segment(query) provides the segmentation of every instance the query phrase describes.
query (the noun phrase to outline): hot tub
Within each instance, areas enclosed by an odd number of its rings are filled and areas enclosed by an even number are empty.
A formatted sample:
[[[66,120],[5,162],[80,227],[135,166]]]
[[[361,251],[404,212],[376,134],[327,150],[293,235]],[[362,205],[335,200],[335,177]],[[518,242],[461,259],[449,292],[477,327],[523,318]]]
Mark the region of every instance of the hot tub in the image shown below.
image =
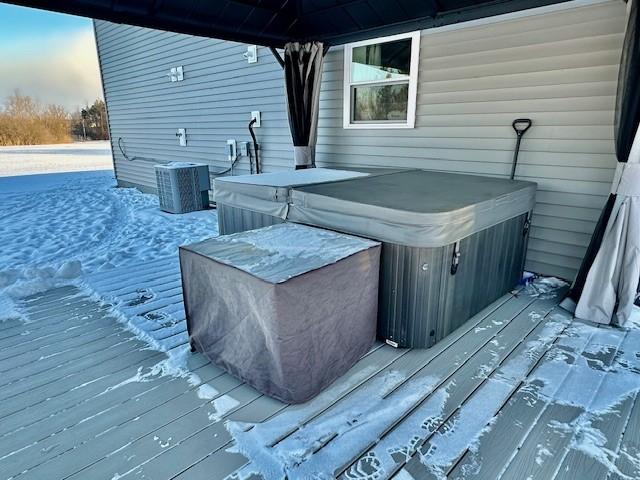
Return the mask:
[[[217,205],[219,232],[224,235],[270,226],[284,222],[287,216],[290,191],[293,186],[302,186],[368,176],[367,172],[316,168],[296,171],[292,170],[254,175],[245,175],[222,177],[216,178],[214,182],[214,196]]]
[[[315,185],[294,187],[290,194],[289,221],[316,226],[358,235],[383,242],[381,264],[378,329],[378,336],[393,346],[422,348],[431,346],[460,326],[475,314],[515,286],[522,275],[528,237],[529,221],[535,198],[536,183],[478,176],[415,170]]]

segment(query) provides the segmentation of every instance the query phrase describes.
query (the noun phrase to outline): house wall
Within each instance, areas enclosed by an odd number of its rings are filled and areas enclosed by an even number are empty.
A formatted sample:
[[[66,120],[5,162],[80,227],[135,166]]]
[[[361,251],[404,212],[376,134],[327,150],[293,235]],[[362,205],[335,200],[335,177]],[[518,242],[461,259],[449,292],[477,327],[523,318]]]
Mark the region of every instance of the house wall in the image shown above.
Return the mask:
[[[515,139],[510,123],[517,117],[532,117],[534,124],[522,143],[517,178],[539,182],[526,268],[538,272],[573,279],[607,195],[615,166],[613,122],[617,72],[624,30],[625,6],[619,0],[572,7],[538,10],[547,13],[444,28],[422,32],[416,128],[388,130],[342,129],[343,59],[342,48],[332,48],[325,61],[321,98],[317,158],[319,166],[395,166],[492,175],[509,175]],[[95,25],[114,150],[116,172],[121,185],[136,185],[152,191],[156,184],[151,161],[126,162],[117,147],[117,138],[123,137],[128,154],[164,160],[205,161],[220,169],[228,167],[225,139],[250,140],[246,127],[252,110],[261,110],[263,126],[257,129],[265,172],[292,167],[292,151],[284,102],[282,72],[267,48],[258,48],[259,63],[249,65],[243,57],[246,45],[96,21]],[[185,81],[171,83],[166,74],[173,65],[184,65]],[[180,126],[188,129],[188,147],[180,147],[174,134]],[[244,158],[236,171],[246,173],[249,166]]]

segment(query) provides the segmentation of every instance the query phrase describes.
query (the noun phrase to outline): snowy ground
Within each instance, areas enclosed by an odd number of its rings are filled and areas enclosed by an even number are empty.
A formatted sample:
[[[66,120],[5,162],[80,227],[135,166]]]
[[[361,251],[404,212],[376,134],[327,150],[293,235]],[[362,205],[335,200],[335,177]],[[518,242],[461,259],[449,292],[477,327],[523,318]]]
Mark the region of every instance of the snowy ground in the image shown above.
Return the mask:
[[[0,147],[0,177],[9,176],[48,173],[100,170],[112,170],[112,159],[109,141],[92,141],[88,142],[56,145],[23,146],[11,147]]]
[[[206,238],[217,234],[217,220],[214,211],[205,211],[184,215],[173,215],[160,212],[156,196],[143,194],[133,189],[116,189],[112,172],[88,172],[8,177],[0,178],[0,201],[2,208],[0,215],[0,244],[2,248],[0,259],[0,318],[18,314],[13,307],[15,300],[63,284],[78,282],[86,275],[97,271],[139,263],[177,253],[177,245]]]

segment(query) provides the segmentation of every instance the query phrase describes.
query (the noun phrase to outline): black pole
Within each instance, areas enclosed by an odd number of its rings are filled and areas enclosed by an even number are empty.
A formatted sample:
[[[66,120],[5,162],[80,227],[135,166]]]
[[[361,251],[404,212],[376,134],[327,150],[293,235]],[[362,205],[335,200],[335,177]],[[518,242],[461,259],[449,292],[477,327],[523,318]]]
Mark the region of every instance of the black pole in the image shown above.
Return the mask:
[[[248,128],[253,141],[254,150],[255,158],[255,173],[257,174],[261,173],[260,169],[259,156],[259,145],[256,138],[253,128],[254,123],[256,123],[256,118],[253,118],[249,123]]]
[[[285,64],[283,59],[282,57],[276,49],[277,48],[271,47],[269,47],[270,50],[272,54],[275,58],[279,65],[283,68],[284,68]]]

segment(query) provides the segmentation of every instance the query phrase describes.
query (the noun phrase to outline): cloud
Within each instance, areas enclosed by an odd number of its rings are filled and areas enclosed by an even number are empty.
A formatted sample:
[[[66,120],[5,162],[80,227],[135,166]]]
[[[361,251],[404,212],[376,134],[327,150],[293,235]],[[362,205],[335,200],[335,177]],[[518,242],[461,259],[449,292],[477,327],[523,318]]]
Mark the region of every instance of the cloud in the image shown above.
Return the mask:
[[[99,68],[93,31],[89,30],[71,31],[64,35],[36,36],[28,41],[0,47],[0,102],[18,88],[21,93],[32,96],[44,103],[53,103],[62,105],[71,111],[102,96],[102,91]]]

